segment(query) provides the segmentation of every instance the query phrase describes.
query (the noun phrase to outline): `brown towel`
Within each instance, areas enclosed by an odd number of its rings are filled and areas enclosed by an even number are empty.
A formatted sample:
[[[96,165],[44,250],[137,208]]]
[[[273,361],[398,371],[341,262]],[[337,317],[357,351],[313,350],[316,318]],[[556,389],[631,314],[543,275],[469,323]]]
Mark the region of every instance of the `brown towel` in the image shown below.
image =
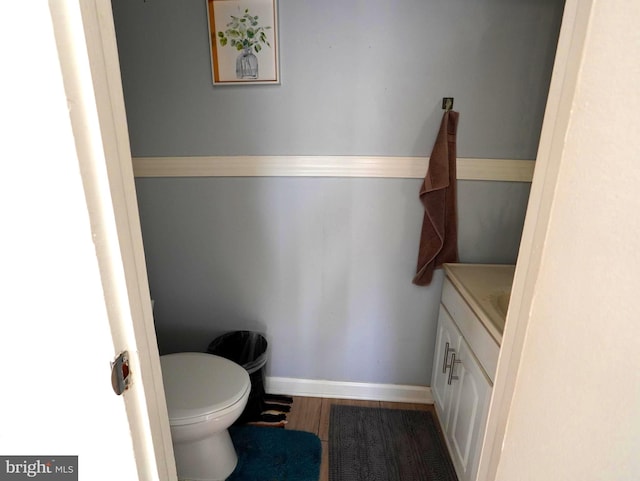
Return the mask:
[[[457,239],[456,177],[456,136],[459,113],[454,111],[446,111],[444,115],[430,158],[427,172],[421,188],[419,196],[425,210],[420,241],[416,274],[412,283],[419,285],[427,285],[431,282],[434,269],[446,262],[458,262]]]

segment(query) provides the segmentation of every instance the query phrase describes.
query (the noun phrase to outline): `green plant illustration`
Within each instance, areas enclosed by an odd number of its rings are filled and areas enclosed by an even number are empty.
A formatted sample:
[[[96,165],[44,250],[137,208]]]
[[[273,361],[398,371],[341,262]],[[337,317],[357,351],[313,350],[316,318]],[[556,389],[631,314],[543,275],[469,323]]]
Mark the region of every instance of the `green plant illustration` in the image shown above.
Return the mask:
[[[229,45],[239,51],[243,51],[248,52],[252,50],[259,54],[263,45],[271,46],[268,41],[265,31],[271,28],[270,26],[263,27],[259,26],[258,15],[252,16],[247,7],[241,17],[231,16],[231,22],[227,23],[225,32],[220,31],[217,33],[221,46]]]

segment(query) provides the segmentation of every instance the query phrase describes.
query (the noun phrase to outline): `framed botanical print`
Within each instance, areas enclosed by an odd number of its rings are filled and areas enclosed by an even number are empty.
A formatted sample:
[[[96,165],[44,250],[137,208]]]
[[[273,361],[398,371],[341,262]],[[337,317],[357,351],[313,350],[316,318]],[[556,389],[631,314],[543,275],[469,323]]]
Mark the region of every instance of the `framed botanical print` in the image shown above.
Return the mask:
[[[271,84],[280,83],[279,72],[278,39],[277,30],[277,0],[208,0],[208,12],[213,81],[214,85]]]

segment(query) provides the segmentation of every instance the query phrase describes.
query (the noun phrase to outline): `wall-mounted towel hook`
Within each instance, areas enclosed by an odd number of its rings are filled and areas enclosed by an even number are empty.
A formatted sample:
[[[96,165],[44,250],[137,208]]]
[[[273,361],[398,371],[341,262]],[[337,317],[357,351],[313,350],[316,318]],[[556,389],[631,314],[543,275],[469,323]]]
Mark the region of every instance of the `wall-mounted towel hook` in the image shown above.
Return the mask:
[[[447,111],[451,110],[453,106],[454,98],[450,97],[444,97],[442,101],[442,109],[447,110]]]

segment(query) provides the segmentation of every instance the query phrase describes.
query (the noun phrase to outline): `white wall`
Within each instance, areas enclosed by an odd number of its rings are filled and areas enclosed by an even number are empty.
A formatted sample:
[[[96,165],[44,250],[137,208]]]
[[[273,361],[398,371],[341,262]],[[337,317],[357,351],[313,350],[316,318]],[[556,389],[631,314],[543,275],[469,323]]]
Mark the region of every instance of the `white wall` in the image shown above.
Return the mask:
[[[497,476],[499,481],[522,480],[632,481],[640,478],[640,373],[638,369],[638,349],[640,337],[640,252],[638,241],[640,237],[640,165],[637,160],[640,149],[640,70],[638,62],[640,55],[640,6],[637,2],[596,0],[594,4],[556,191],[527,333]]]

